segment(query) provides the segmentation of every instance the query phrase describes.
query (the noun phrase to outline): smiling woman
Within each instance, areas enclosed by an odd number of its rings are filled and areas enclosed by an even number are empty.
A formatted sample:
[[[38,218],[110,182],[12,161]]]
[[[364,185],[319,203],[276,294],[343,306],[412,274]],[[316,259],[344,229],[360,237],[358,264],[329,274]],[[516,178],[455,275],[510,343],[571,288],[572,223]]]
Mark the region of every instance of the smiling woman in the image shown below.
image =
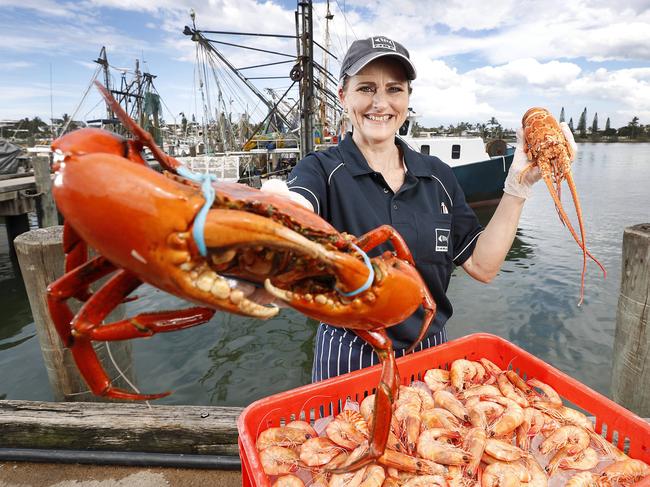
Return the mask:
[[[450,167],[438,158],[413,151],[396,135],[407,117],[412,82],[416,77],[416,71],[406,47],[382,35],[353,42],[343,60],[340,74],[338,95],[352,128],[336,147],[308,155],[296,165],[288,179],[290,192],[339,230],[360,237],[383,225],[390,225],[402,236],[411,252],[416,266],[437,305],[437,312],[423,338],[419,331],[426,311],[421,307],[397,327],[367,331],[362,335],[351,330],[321,323],[317,333],[312,374],[312,381],[318,381],[385,361],[392,351],[386,341],[391,340],[396,356],[402,356],[413,347],[418,351],[447,341],[445,325],[453,310],[446,293],[454,266],[461,266],[473,279],[487,283],[495,276],[512,244],[525,199],[525,189],[539,176],[532,170],[528,172],[532,179],[508,188],[487,228],[483,228],[470,208]],[[372,256],[393,248],[385,244],[374,249]],[[511,176],[513,182],[526,166],[524,161]],[[519,161],[526,157],[519,147]]]

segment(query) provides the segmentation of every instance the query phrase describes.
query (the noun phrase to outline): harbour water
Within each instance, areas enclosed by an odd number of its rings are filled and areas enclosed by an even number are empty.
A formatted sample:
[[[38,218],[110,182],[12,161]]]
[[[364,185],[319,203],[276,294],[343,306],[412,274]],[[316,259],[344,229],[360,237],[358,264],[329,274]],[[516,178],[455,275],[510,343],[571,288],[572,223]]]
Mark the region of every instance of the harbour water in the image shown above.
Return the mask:
[[[608,269],[606,280],[593,262],[588,262],[584,305],[578,307],[582,253],[560,221],[543,184],[536,185],[533,196],[526,204],[515,242],[497,278],[489,286],[475,282],[459,268],[454,272],[449,291],[456,312],[448,324],[448,336],[453,338],[479,331],[493,333],[511,341],[605,395],[609,394],[612,352],[618,296],[620,287],[622,238],[625,227],[650,220],[650,144],[580,144],[574,175],[581,199],[589,249]],[[180,404],[245,405],[256,399],[309,382],[316,324],[292,310],[284,310],[274,320],[260,321],[219,313],[207,324],[192,329],[132,341],[138,386],[145,392],[175,391],[170,397],[159,400],[159,404]],[[52,400],[51,394],[22,280],[12,269],[3,228],[0,238],[0,399]],[[127,314],[186,306],[183,302],[156,289],[144,287],[137,291],[138,300],[127,305]],[[568,190],[563,190],[563,201],[575,223]],[[482,209],[478,213],[482,222],[487,223],[494,209]]]

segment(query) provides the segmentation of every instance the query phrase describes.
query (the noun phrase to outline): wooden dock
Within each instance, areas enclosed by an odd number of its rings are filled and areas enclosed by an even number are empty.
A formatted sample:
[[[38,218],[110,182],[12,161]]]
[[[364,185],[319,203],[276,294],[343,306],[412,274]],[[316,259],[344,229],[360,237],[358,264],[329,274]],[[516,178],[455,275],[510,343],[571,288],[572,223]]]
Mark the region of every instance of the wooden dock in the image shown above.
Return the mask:
[[[0,486],[47,486],[60,484],[94,487],[101,485],[110,485],[152,487],[187,487],[199,485],[215,485],[230,487],[242,485],[241,466],[238,454],[236,420],[242,408],[205,406],[151,406],[140,403],[72,403],[2,400],[0,407]]]
[[[44,228],[58,224],[59,217],[51,192],[53,175],[50,170],[50,157],[32,157],[33,174],[5,176],[0,177],[0,217],[5,217],[7,237],[10,244],[12,258],[15,258],[15,250],[13,246],[14,239],[19,235],[29,230],[29,224],[28,213],[36,212],[38,219],[39,227]]]
[[[87,451],[156,453],[161,454],[221,456],[238,457],[238,437],[236,421],[243,408],[207,406],[161,406],[138,403],[53,402],[2,400],[0,404],[0,456],[2,449],[68,450]]]

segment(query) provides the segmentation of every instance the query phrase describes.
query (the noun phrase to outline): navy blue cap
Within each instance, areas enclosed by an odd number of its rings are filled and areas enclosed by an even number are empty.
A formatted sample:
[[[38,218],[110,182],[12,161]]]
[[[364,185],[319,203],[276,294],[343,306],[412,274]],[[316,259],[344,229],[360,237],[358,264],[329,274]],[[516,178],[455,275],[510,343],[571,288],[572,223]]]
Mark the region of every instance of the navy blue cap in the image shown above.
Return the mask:
[[[389,56],[394,58],[400,61],[405,69],[408,81],[416,79],[416,70],[410,59],[408,50],[399,43],[384,36],[374,36],[369,38],[354,41],[349,48],[342,62],[339,80],[342,79],[345,75],[352,76],[356,74],[369,63],[378,58]]]

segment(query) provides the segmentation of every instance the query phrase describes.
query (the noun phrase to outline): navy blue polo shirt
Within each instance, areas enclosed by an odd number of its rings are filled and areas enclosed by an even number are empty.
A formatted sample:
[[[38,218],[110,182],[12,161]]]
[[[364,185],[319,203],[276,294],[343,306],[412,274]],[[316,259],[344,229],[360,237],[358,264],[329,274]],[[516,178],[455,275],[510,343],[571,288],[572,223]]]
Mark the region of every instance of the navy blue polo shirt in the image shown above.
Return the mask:
[[[426,282],[437,305],[437,311],[434,321],[428,331],[428,337],[440,332],[453,310],[446,293],[454,265],[461,265],[471,255],[482,228],[474,212],[467,204],[463,193],[450,167],[436,157],[417,153],[399,138],[394,139],[403,151],[406,170],[404,183],[397,193],[393,192],[380,173],[376,172],[370,167],[349,133],[338,145],[325,151],[310,153],[295,166],[287,180],[290,190],[299,193],[310,201],[317,213],[340,231],[360,236],[384,224],[390,224],[403,236],[413,255],[417,268]],[[400,325],[388,328],[388,333],[396,349],[408,348],[418,336],[423,317],[423,310],[421,306],[413,315]],[[393,250],[392,245],[387,243],[369,252],[369,256],[378,256],[386,250]]]

